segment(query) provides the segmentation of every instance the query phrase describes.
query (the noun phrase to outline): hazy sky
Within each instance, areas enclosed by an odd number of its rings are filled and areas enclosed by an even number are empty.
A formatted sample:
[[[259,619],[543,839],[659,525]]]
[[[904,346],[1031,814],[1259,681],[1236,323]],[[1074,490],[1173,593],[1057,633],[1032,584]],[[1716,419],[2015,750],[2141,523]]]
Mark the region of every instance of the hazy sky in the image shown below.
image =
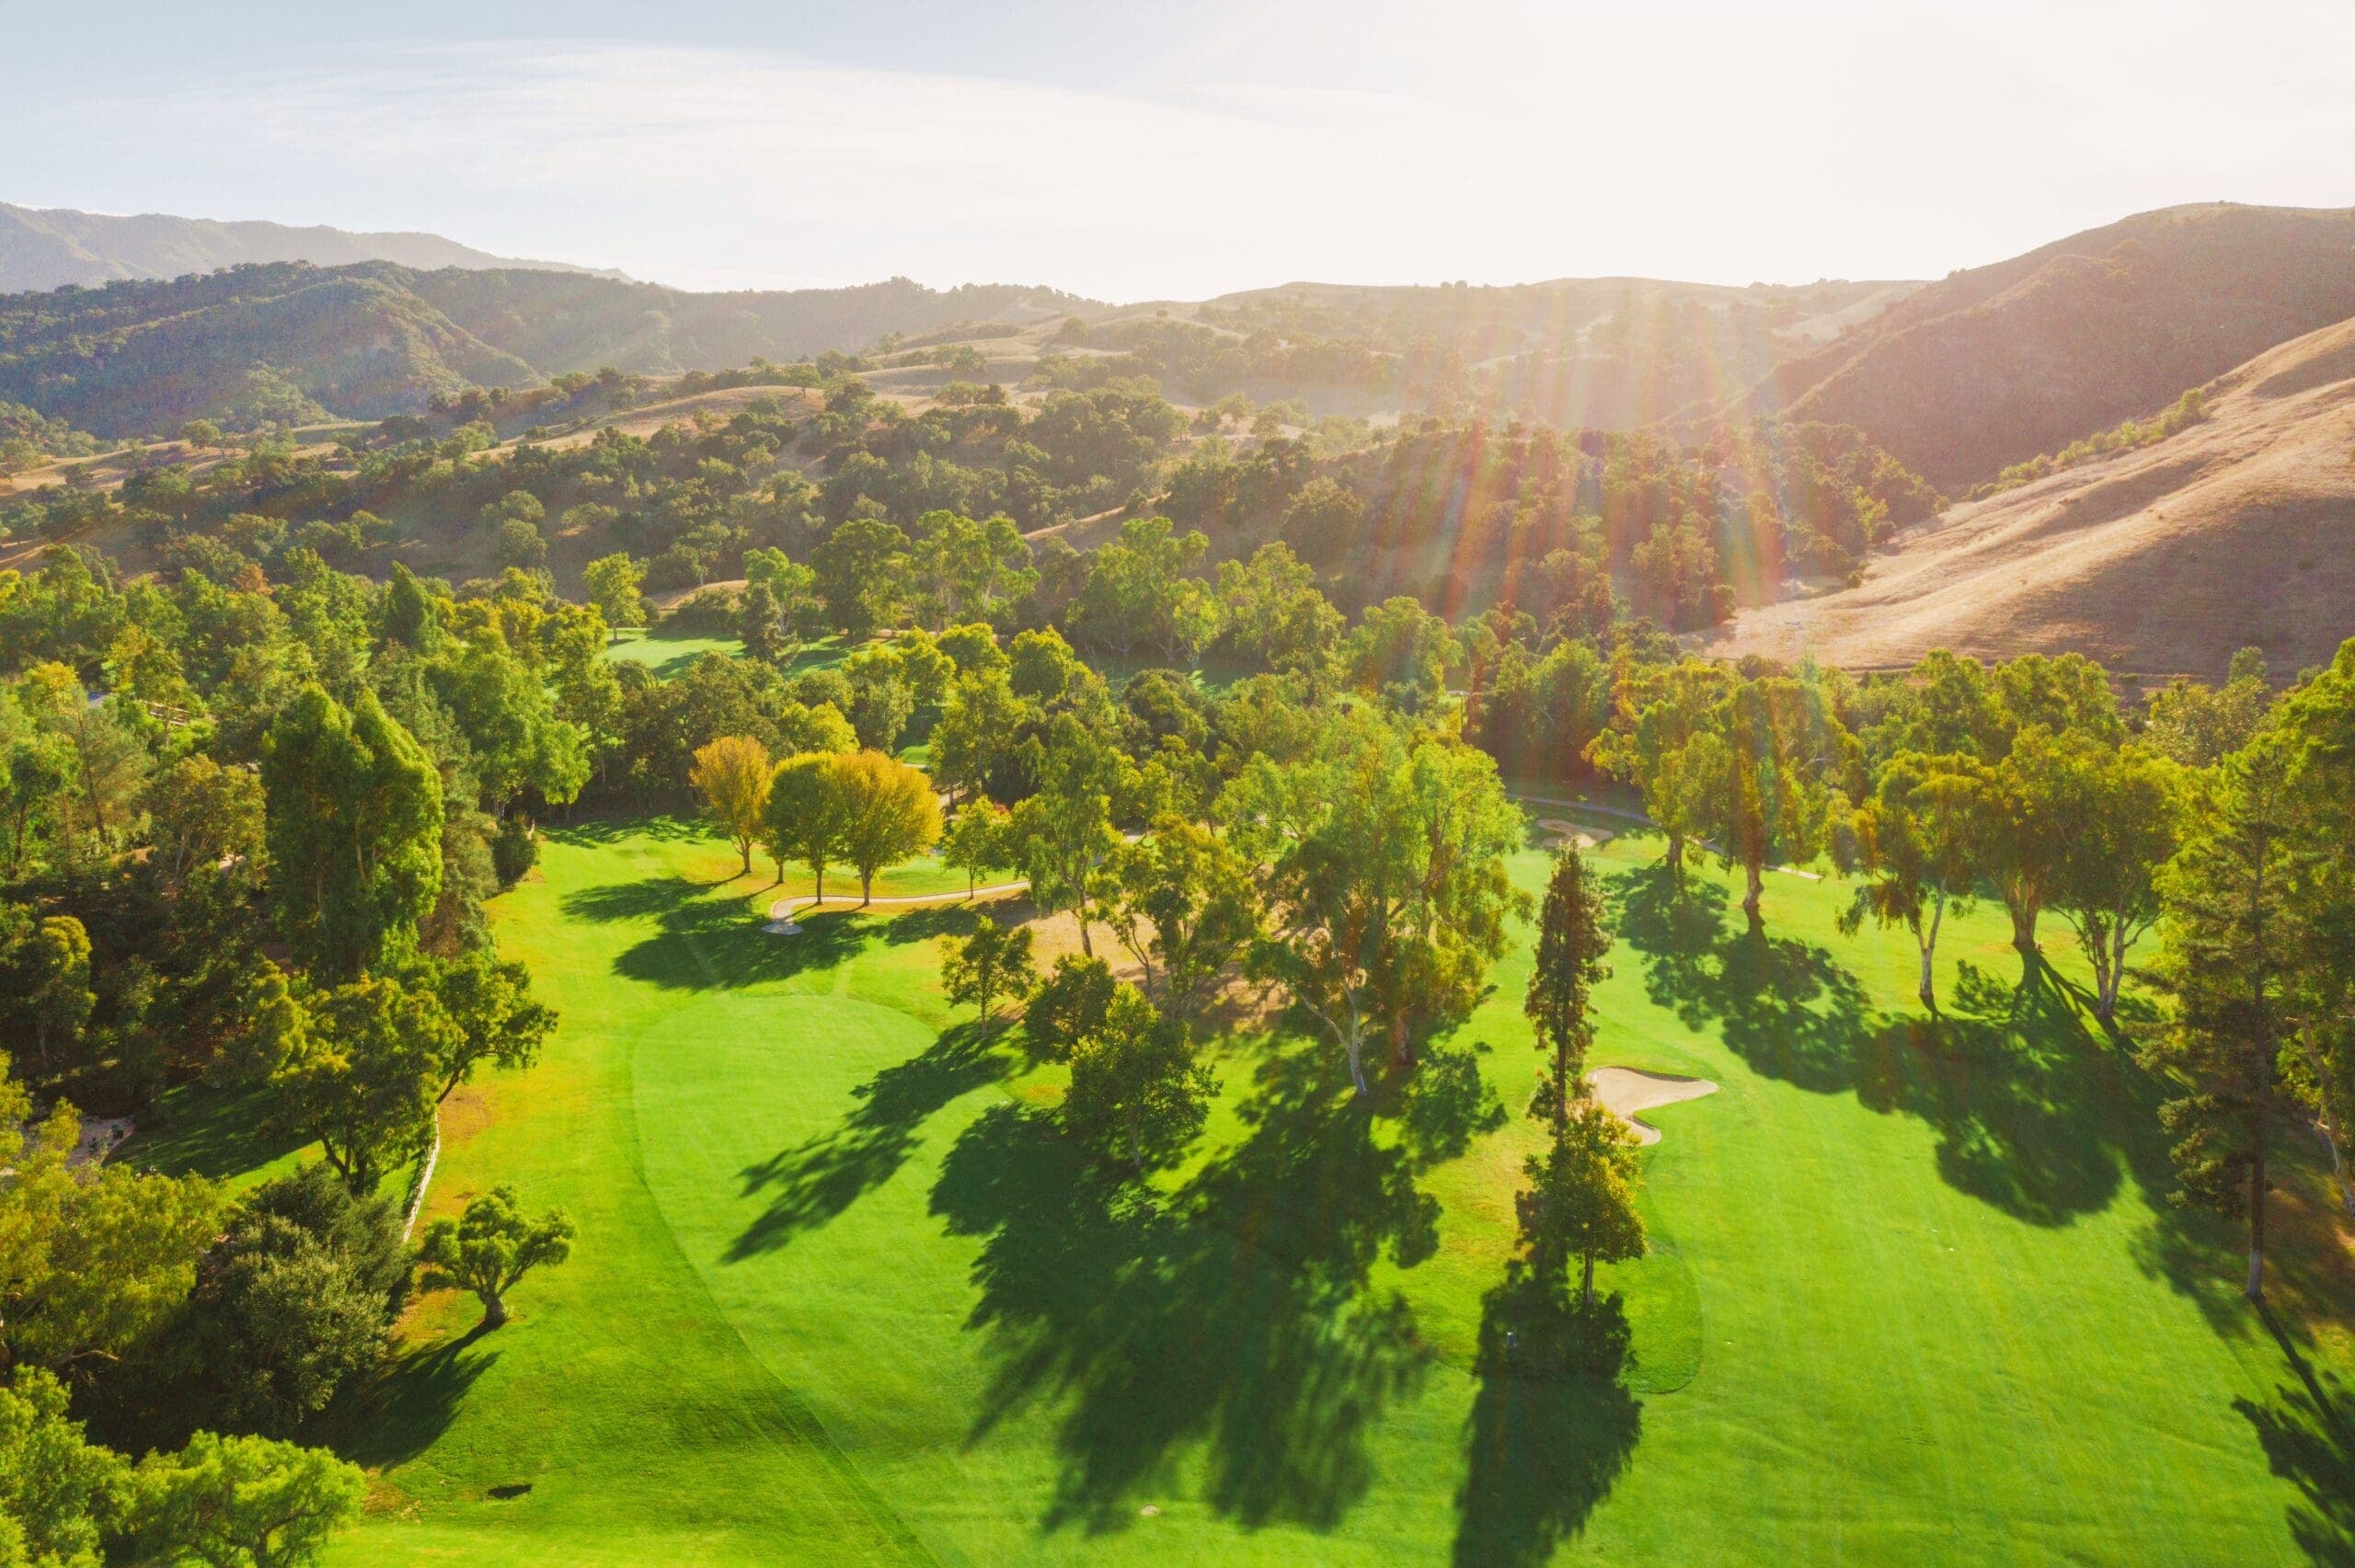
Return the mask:
[[[421,3],[365,7],[0,2],[13,53],[0,105],[0,201],[433,231],[495,251],[620,267],[638,277],[700,288],[836,284],[904,274],[938,286],[976,280],[1049,283],[1104,298],[1189,297],[1285,280],[1496,281],[1624,272],[1722,281],[1938,276],[2148,207],[2212,199],[2305,205],[2355,205],[2355,0],[1899,3],[1539,5],[1533,0],[1082,3],[732,5]]]

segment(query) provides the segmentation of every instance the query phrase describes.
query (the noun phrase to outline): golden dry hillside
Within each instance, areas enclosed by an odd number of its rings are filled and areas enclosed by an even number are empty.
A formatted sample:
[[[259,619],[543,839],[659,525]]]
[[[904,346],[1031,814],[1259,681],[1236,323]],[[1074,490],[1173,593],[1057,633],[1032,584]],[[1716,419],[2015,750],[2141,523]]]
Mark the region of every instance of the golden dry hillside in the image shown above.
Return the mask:
[[[1931,480],[1956,491],[1993,477],[2000,469],[2163,404],[2275,346],[2355,315],[2355,210],[2287,209],[2214,203],[2149,212],[1987,267],[1967,269],[1910,293],[1817,352],[1786,364],[1748,400],[1748,411],[1855,427]]]
[[[1896,667],[1940,646],[1992,658],[2032,651],[2082,651],[2121,671],[2219,676],[2234,648],[2257,644],[2283,673],[2326,658],[2355,629],[2355,319],[2278,345],[2208,385],[2211,418],[2167,439],[1951,509],[1898,539],[1855,589],[1749,610],[1725,630],[1712,652],[1816,658],[1848,668]]]

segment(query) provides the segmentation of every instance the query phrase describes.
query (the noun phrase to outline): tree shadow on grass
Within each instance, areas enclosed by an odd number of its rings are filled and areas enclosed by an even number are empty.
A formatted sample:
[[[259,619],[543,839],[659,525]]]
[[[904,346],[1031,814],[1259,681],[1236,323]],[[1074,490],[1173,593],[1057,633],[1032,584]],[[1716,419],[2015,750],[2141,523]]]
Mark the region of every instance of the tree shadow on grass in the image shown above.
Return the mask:
[[[995,1044],[1003,1026],[967,1022],[944,1032],[925,1052],[884,1069],[853,1093],[859,1103],[839,1125],[741,1171],[744,1196],[770,1194],[768,1206],[733,1242],[727,1256],[733,1263],[779,1250],[799,1233],[828,1222],[894,1175],[916,1147],[925,1123],[936,1113],[973,1090],[1004,1078],[1015,1065]]]
[[[652,816],[618,814],[582,817],[557,824],[541,823],[541,832],[553,842],[591,847],[603,846],[634,837],[665,842],[687,841],[710,836],[709,826],[695,817],[668,814]]]
[[[2148,1074],[2097,1036],[2044,963],[2031,959],[2011,985],[1966,962],[1938,1016],[1879,1011],[1853,974],[1826,948],[1771,931],[1753,933],[1728,921],[1728,893],[1713,881],[1693,881],[1680,894],[1662,867],[1624,873],[1617,882],[1621,933],[1642,956],[1649,995],[1694,1030],[1714,1032],[1753,1070],[1818,1093],[1854,1093],[1869,1110],[1916,1116],[1937,1131],[1939,1173],[1955,1187],[2029,1223],[2055,1225],[2108,1207],[2128,1171],[2155,1196],[2168,1181],[2154,1114],[2160,1088]]]
[[[969,909],[953,906],[893,915],[859,913],[855,899],[796,912],[801,931],[790,935],[767,931],[764,919],[733,896],[714,896],[713,888],[664,874],[631,881],[580,889],[563,899],[564,915],[598,923],[651,920],[660,929],[616,957],[615,970],[628,979],[672,990],[734,990],[830,969],[851,956],[872,937],[891,944],[920,941],[961,928],[974,918]]]
[[[2270,1404],[2243,1398],[2234,1406],[2250,1424],[2266,1453],[2272,1473],[2294,1483],[2302,1496],[2288,1508],[2288,1522],[2294,1539],[2311,1562],[2346,1568],[2355,1564],[2355,1408],[2337,1378],[2317,1375],[2270,1307],[2258,1309],[2288,1362],[2296,1380],[2278,1389]]]
[[[269,1113],[275,1108],[269,1085],[261,1083],[221,1087],[200,1082],[179,1086],[167,1093],[155,1115],[143,1119],[133,1138],[124,1143],[112,1158],[170,1175],[199,1175],[219,1179],[261,1168],[309,1141],[299,1134],[273,1128]]]
[[[1373,1137],[1369,1118],[1293,1053],[1271,1058],[1246,1115],[1252,1130],[1178,1194],[1163,1196],[1122,1181],[1088,1162],[1045,1116],[1008,1104],[992,1108],[968,1128],[946,1160],[932,1202],[952,1233],[983,1238],[972,1276],[981,1294],[969,1326],[989,1333],[994,1367],[971,1441],[1026,1408],[1053,1409],[1061,1466],[1044,1525],[1103,1534],[1132,1524],[1139,1498],[1182,1484],[1181,1463],[1200,1454],[1203,1501],[1247,1528],[1281,1522],[1320,1531],[1335,1528],[1374,1482],[1369,1435],[1386,1407],[1418,1389],[1428,1367],[1403,1299],[1373,1299],[1367,1274],[1383,1253],[1412,1265],[1435,1246],[1436,1204],[1415,1189],[1411,1155]]]
[[[498,1351],[476,1349],[477,1342],[491,1332],[479,1323],[458,1338],[412,1350],[399,1356],[369,1384],[339,1399],[324,1420],[339,1454],[366,1467],[388,1467],[410,1460],[432,1447],[454,1422],[472,1385],[498,1360]]]
[[[1480,1383],[1471,1413],[1468,1470],[1458,1501],[1460,1516],[1453,1560],[1463,1568],[1503,1568],[1547,1562],[1561,1541],[1580,1535],[1591,1513],[1611,1492],[1640,1437],[1642,1406],[1622,1382],[1631,1333],[1616,1293],[1583,1305],[1558,1281],[1543,1281],[1518,1259],[1485,1300],[1476,1373]]]

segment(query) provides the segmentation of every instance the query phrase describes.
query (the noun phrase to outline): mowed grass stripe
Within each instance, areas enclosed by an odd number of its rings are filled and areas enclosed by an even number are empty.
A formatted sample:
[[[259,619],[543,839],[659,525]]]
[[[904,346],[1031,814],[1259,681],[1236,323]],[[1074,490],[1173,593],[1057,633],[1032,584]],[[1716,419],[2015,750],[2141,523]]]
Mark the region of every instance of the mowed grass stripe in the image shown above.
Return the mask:
[[[812,1441],[813,1423],[737,1337],[673,1242],[646,1186],[629,1088],[635,1030],[661,1013],[660,994],[615,981],[616,958],[659,927],[655,918],[594,921],[565,917],[565,898],[592,887],[702,873],[700,842],[635,836],[587,853],[550,845],[556,878],[528,883],[500,902],[506,948],[527,961],[564,1020],[540,1064],[523,1074],[496,1076],[486,1086],[488,1125],[446,1148],[431,1207],[448,1212],[492,1184],[513,1183],[529,1204],[566,1206],[583,1233],[572,1261],[532,1278],[515,1295],[516,1322],[452,1354],[474,1317],[472,1300],[432,1299],[411,1330],[422,1345],[395,1385],[390,1421],[378,1413],[355,1436],[358,1457],[393,1467],[367,1528],[345,1540],[338,1561],[447,1560],[473,1562],[897,1562],[923,1556],[880,1501],[848,1481],[835,1458]],[[524,1483],[533,1491],[512,1501],[485,1500],[490,1488]],[[437,1356],[465,1376],[437,1375]]]

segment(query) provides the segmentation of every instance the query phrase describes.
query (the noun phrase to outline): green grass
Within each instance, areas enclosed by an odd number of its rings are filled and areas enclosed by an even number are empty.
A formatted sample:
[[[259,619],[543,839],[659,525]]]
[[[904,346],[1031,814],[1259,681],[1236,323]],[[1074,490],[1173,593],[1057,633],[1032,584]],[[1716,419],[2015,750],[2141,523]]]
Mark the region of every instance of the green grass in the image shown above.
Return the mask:
[[[1833,933],[1843,887],[1772,877],[1763,945],[1743,936],[1724,877],[1705,870],[1680,901],[1649,865],[1657,842],[1626,835],[1603,846],[1624,933],[1601,995],[1598,1060],[1712,1077],[1721,1093],[1649,1114],[1666,1135],[1646,1158],[1652,1254],[1604,1273],[1624,1304],[1634,1368],[1621,1382],[1504,1376],[1493,1351],[1519,1309],[1500,1289],[1535,1058],[1518,1004],[1528,959],[1516,949],[1481,1009],[1361,1112],[1330,1049],[1287,1033],[1221,1039],[1222,1096],[1201,1146],[1142,1204],[1081,1163],[1043,1116],[1058,1082],[940,1001],[936,942],[973,918],[962,908],[810,916],[799,938],[763,935],[767,874],[737,880],[726,848],[679,830],[597,825],[550,836],[541,875],[499,901],[501,942],[528,961],[564,1023],[537,1068],[491,1078],[446,1144],[431,1210],[503,1181],[580,1223],[575,1259],[521,1286],[511,1326],[471,1339],[472,1304],[436,1295],[413,1311],[401,1368],[336,1421],[348,1450],[380,1470],[372,1514],[337,1562],[581,1562],[1133,1560],[1166,1562],[2280,1562],[2354,1551],[2348,1255],[2309,1164],[2288,1173],[2275,1219],[2289,1238],[2271,1329],[2237,1303],[2231,1234],[2170,1210],[2151,1081],[2082,1022],[2074,954],[2025,977],[1996,915],[1949,921],[1939,1020],[1913,1004],[1909,936]],[[1545,861],[1533,849],[1513,868],[1534,889]]]
[[[731,658],[742,657],[743,647],[739,638],[670,634],[659,629],[652,631],[626,631],[605,646],[604,656],[609,660],[640,663],[649,667],[662,680],[673,679],[707,652]],[[838,635],[831,635],[809,642],[782,670],[787,677],[838,665],[856,648]]]
[[[668,635],[659,632],[625,632],[606,646],[605,656],[610,661],[640,663],[650,668],[658,677],[666,680],[675,677],[707,652],[732,658],[742,656],[741,641],[734,637],[686,636]]]

